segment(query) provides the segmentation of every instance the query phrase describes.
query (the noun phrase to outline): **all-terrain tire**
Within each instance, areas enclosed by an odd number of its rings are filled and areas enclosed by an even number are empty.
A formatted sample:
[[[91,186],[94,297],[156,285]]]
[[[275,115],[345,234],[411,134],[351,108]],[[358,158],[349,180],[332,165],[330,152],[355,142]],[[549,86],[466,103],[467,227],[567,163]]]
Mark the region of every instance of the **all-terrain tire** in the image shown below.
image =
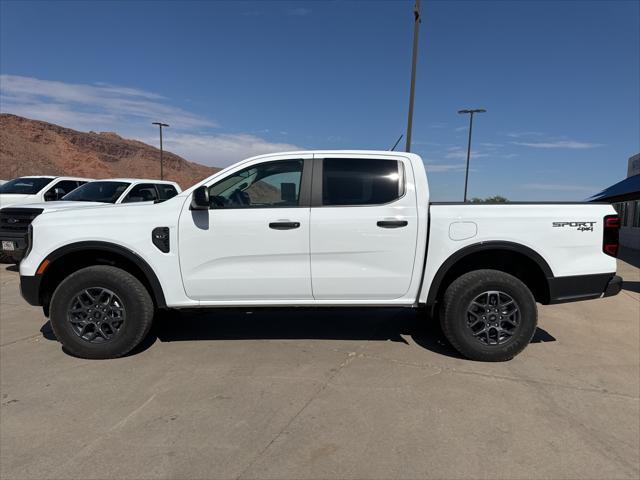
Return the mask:
[[[531,292],[525,284],[517,278],[501,271],[485,269],[469,272],[456,279],[447,289],[444,295],[440,319],[443,332],[448,340],[456,350],[468,359],[483,361],[503,361],[510,360],[524,349],[532,339],[537,327],[537,308],[535,300]],[[489,334],[475,335],[470,325],[477,321],[475,315],[468,313],[473,301],[486,292],[501,292],[514,300],[519,312],[517,326],[510,337],[498,344],[485,344],[485,338],[489,338]],[[490,332],[499,336],[498,329],[489,328]],[[486,323],[480,323],[476,329],[485,328]],[[500,326],[500,317],[495,319],[496,324]],[[480,321],[483,322],[481,313]]]
[[[154,305],[149,293],[143,284],[135,277],[122,269],[111,266],[97,265],[81,269],[70,275],[59,284],[52,297],[50,305],[50,319],[53,330],[57,338],[68,352],[78,357],[90,359],[104,359],[120,357],[127,354],[143,340],[151,328],[154,312]],[[73,311],[86,302],[91,303],[85,295],[80,303],[76,300],[87,290],[93,295],[102,290],[113,294],[112,298],[117,298],[117,302],[112,300],[119,311],[123,313],[124,319],[117,331],[106,326],[102,327],[107,331],[115,332],[110,339],[95,343],[101,338],[88,340],[80,335],[85,331],[78,333],[78,327],[82,322],[73,324],[70,320]],[[86,331],[85,337],[90,337],[92,332],[90,324]],[[94,325],[93,331],[100,329]],[[99,300],[95,305],[102,306]],[[94,306],[94,310],[101,309]]]

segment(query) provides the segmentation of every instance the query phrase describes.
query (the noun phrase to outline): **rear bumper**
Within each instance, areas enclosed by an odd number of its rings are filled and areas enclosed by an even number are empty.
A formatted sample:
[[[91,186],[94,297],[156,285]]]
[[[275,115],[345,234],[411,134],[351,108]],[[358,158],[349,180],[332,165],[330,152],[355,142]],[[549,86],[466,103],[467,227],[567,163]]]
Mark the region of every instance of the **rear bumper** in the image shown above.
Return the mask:
[[[22,297],[31,305],[36,306],[41,306],[40,293],[40,285],[42,277],[38,275],[34,276],[24,276],[20,275],[20,289]]]
[[[622,284],[622,278],[612,273],[605,274],[583,275],[576,276],[548,278],[550,301],[551,304],[561,303],[592,299],[616,295],[620,292]]]

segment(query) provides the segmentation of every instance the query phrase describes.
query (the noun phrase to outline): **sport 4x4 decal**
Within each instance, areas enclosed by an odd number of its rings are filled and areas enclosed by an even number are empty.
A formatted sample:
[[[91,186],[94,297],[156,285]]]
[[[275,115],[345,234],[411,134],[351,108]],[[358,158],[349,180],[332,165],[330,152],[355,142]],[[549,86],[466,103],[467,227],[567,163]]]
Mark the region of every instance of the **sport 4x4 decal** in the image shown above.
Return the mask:
[[[598,222],[553,222],[552,225],[554,227],[559,227],[561,228],[566,227],[575,228],[579,231],[591,231],[595,230],[593,226]]]

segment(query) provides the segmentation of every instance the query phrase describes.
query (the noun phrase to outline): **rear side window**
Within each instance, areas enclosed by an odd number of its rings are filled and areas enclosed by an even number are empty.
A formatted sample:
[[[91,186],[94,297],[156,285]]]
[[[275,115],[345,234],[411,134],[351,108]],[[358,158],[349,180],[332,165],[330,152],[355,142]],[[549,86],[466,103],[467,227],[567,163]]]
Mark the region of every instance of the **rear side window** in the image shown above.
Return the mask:
[[[54,185],[49,191],[53,189],[60,189],[63,191],[63,195],[70,193],[78,187],[78,181],[72,180],[63,180]]]
[[[154,201],[158,200],[158,196],[154,184],[140,184],[135,186],[134,186],[124,199],[122,203],[128,203],[143,202]]]
[[[404,193],[404,171],[400,161],[384,159],[323,159],[323,205],[338,205],[342,206],[355,205],[377,205],[391,202],[401,197]]]
[[[50,201],[59,200],[67,194],[75,190],[78,186],[78,182],[74,180],[63,180],[56,183],[45,192],[43,197],[45,201]]]
[[[167,200],[177,195],[177,191],[175,187],[173,185],[165,184],[157,184],[156,186],[158,190],[160,200]]]

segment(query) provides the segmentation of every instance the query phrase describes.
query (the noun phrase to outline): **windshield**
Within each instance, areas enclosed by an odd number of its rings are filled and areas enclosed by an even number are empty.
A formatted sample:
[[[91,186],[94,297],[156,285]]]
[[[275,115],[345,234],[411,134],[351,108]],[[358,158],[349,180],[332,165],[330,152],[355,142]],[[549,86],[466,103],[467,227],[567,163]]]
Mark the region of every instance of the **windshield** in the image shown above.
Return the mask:
[[[36,194],[55,179],[52,178],[40,177],[22,177],[11,180],[0,186],[0,193],[7,194]]]
[[[62,200],[69,201],[83,201],[109,203],[115,203],[124,191],[129,187],[130,183],[124,182],[102,181],[93,181],[83,185],[63,197]]]

